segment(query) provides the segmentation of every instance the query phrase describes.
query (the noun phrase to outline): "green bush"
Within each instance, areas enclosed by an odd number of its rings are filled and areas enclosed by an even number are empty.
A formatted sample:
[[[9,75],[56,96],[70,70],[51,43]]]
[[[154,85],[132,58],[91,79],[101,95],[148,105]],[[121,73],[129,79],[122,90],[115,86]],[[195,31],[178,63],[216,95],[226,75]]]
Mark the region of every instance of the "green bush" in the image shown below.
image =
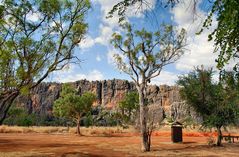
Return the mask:
[[[30,126],[36,123],[36,120],[37,118],[35,114],[28,114],[24,109],[19,107],[16,107],[12,106],[8,114],[6,119],[4,120],[4,124],[9,125],[27,126]]]
[[[83,126],[88,127],[93,125],[93,116],[91,114],[87,114],[83,119]]]

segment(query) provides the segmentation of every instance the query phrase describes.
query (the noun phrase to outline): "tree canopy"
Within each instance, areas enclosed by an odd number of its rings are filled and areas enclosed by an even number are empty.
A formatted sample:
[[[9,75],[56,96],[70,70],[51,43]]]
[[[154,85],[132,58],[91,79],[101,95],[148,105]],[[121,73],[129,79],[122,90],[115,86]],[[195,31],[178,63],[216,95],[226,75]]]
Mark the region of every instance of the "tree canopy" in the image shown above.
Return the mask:
[[[185,49],[184,48],[186,44],[186,36],[185,38],[186,33],[184,29],[176,33],[172,26],[168,25],[162,25],[162,29],[158,31],[154,32],[149,32],[144,29],[140,30],[136,30],[134,31],[131,25],[127,23],[122,27],[126,32],[125,36],[115,33],[112,36],[111,42],[115,48],[120,50],[122,54],[115,54],[116,63],[119,70],[129,75],[138,87],[142,83],[149,83],[152,78],[157,77],[160,73],[163,67],[174,62],[179,59],[181,55],[183,55]],[[126,59],[123,58],[126,57]]]
[[[239,11],[238,13],[239,7],[239,1],[237,0],[216,0],[212,6],[210,13],[206,19],[203,25],[204,28],[209,28],[211,25],[213,16],[216,16],[216,19],[218,23],[217,27],[209,34],[208,39],[214,41],[215,48],[215,52],[219,52],[218,59],[216,60],[218,69],[222,70],[224,66],[234,59],[235,61],[236,59],[236,65],[234,66],[234,70],[238,72],[239,70],[239,65],[238,61],[239,57],[239,17]]]
[[[178,83],[181,87],[180,93],[181,97],[185,100],[188,105],[192,106],[195,111],[202,117],[202,126],[206,128],[216,128],[218,132],[218,136],[217,145],[221,145],[221,128],[232,124],[234,125],[238,125],[239,111],[239,105],[238,107],[239,101],[238,78],[235,74],[235,72],[225,72],[222,77],[225,77],[219,82],[215,82],[212,80],[213,72],[212,68],[207,70],[202,68],[203,69],[196,68],[195,70],[186,75],[179,77]]]
[[[65,1],[57,0],[3,0],[0,6],[0,88],[0,124],[5,117],[7,112],[15,98],[21,93],[28,93],[33,88],[43,81],[49,74],[55,71],[60,70],[70,63],[79,61],[74,52],[75,48],[82,40],[87,29],[87,25],[85,22],[85,16],[90,7],[90,2],[87,0],[67,0]]]
[[[69,84],[64,84],[62,90],[61,95],[60,93],[60,98],[55,101],[53,107],[53,113],[55,116],[68,118],[73,120],[77,125],[77,133],[80,134],[80,121],[83,115],[91,111],[92,106],[96,98],[94,94],[88,92],[83,94],[82,96],[78,95],[77,94],[77,90],[76,90]]]

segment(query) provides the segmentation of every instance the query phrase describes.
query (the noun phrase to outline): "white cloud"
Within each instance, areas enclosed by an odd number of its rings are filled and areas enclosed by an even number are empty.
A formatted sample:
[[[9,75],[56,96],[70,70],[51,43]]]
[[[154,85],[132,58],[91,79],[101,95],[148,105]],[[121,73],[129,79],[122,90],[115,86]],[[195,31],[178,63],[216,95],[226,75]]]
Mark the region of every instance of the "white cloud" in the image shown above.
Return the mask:
[[[158,77],[156,77],[151,80],[151,84],[161,85],[164,84],[170,85],[174,85],[176,81],[178,78],[179,77],[175,74],[171,72],[167,71],[165,71],[163,70]]]
[[[89,80],[103,80],[104,78],[103,74],[99,71],[98,70],[94,70],[92,71],[88,74],[86,78]]]
[[[111,27],[104,25],[100,25],[99,31],[100,29],[100,35],[95,39],[95,43],[98,43],[106,46],[109,45],[110,40],[113,33],[113,29]]]
[[[203,65],[206,67],[215,67],[216,63],[215,60],[217,57],[218,56],[214,53],[212,52],[214,51],[213,42],[208,42],[207,39],[207,35],[208,34],[204,33],[199,36],[197,36],[193,39],[192,37],[188,37],[188,44],[187,48],[189,51],[184,54],[181,58],[176,64],[176,68],[181,71],[187,71],[191,70],[196,66]]]
[[[29,12],[31,13],[28,13],[26,17],[28,21],[29,20],[33,22],[36,22],[40,20],[40,14],[36,13],[35,13]]]
[[[215,59],[217,58],[217,54],[213,53],[214,51],[214,46],[213,42],[209,42],[208,39],[208,35],[217,24],[215,19],[214,18],[212,26],[210,30],[204,30],[200,35],[196,35],[197,31],[198,33],[202,27],[203,22],[207,16],[207,14],[200,9],[198,5],[197,8],[197,12],[195,15],[193,12],[193,6],[192,2],[188,1],[184,1],[175,6],[171,11],[171,12],[173,16],[172,20],[174,20],[178,26],[178,27],[186,29],[188,38],[187,39],[187,45],[188,43],[187,49],[190,50],[186,52],[176,64],[176,69],[180,70],[181,71],[187,71],[192,70],[195,66],[199,66],[203,64],[206,67],[215,67],[216,64]]]
[[[111,10],[114,5],[121,1],[121,0],[95,0],[94,3],[96,3],[100,4],[101,8],[102,16],[102,22],[107,25],[114,27],[118,25],[118,17],[116,15],[111,18],[106,18],[106,15],[107,17],[109,11]]]
[[[86,79],[90,81],[101,80],[105,79],[104,78],[103,74],[101,72],[97,70],[94,70],[86,74],[77,74],[73,73],[66,75],[63,77],[61,77],[57,79],[60,82],[64,82],[62,83],[69,82],[74,82],[78,80]]]
[[[95,40],[90,36],[86,36],[86,38],[82,40],[79,44],[79,47],[82,49],[86,49],[90,48],[95,44]]]
[[[61,83],[70,82],[74,82],[79,80],[86,79],[90,81],[98,80],[102,80],[104,79],[104,75],[99,71],[95,69],[84,74],[78,73],[75,65],[70,65],[64,69],[60,71],[54,72],[52,76],[51,77],[53,78],[49,78],[45,81],[56,82],[63,82]]]
[[[95,42],[103,45],[109,45],[109,43],[111,36],[113,32],[119,31],[119,23],[118,25],[119,16],[115,13],[112,18],[106,18],[109,12],[113,7],[116,4],[122,0],[97,0],[92,3],[96,3],[100,4],[101,8],[102,16],[102,23],[99,28],[100,29],[100,33],[98,37],[95,40]],[[154,7],[156,3],[156,0],[150,0],[145,4],[143,4],[142,8],[140,8],[138,12],[136,12],[139,5],[136,4],[135,6],[129,7],[126,13],[126,17],[143,17],[143,12],[145,11],[152,10]],[[127,18],[126,20],[128,20]]]

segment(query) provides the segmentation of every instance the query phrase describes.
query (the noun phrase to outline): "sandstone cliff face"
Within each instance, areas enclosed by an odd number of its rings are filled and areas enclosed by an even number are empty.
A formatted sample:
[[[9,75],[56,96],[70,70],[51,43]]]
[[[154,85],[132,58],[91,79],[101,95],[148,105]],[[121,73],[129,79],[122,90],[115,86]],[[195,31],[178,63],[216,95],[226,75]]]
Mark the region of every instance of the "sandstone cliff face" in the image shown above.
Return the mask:
[[[84,93],[88,91],[96,94],[97,100],[96,105],[100,104],[105,107],[114,109],[117,108],[118,102],[124,97],[127,92],[134,91],[136,90],[135,85],[131,82],[124,80],[112,79],[114,80],[93,81],[81,80],[76,82],[70,83],[78,90],[79,94]],[[179,95],[179,88],[175,86],[169,86],[165,85],[159,86],[153,85],[149,86],[148,93],[148,99],[151,106],[154,110],[161,110],[160,113],[163,113],[162,116],[170,117],[180,119],[192,113],[185,103],[182,102]],[[53,103],[60,95],[62,84],[56,83],[42,83],[36,88],[32,92],[30,97],[25,96],[21,96],[16,100],[17,105],[23,106],[27,109],[29,113],[34,113],[38,114],[42,116],[52,116],[52,111]]]
[[[16,101],[17,106],[21,106],[27,109],[28,113],[35,113],[42,116],[52,116],[52,111],[53,103],[58,97],[59,99],[62,84],[54,83],[43,83],[38,86],[31,92],[30,96],[19,96]]]

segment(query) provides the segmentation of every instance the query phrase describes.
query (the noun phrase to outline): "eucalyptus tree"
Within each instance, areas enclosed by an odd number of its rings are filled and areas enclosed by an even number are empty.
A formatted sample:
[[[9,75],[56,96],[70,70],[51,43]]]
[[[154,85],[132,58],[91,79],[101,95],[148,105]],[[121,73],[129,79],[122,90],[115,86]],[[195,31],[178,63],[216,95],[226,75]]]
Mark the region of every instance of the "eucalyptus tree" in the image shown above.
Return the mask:
[[[85,19],[86,14],[90,7],[90,3],[89,0],[2,0],[0,7],[0,123],[1,125],[12,103],[19,94],[21,93],[25,94],[42,82],[49,74],[55,71],[60,70],[70,63],[79,61],[74,52],[76,47],[81,41],[87,29],[87,25]]]
[[[237,77],[234,72],[224,72],[222,76],[224,78],[218,82],[214,82],[212,78],[213,76],[213,69],[201,69],[197,68],[188,74],[180,77],[177,83],[181,86],[180,93],[181,97],[186,100],[187,104],[194,108],[194,109],[202,118],[202,126],[205,128],[215,128],[218,134],[217,137],[217,146],[221,146],[222,134],[221,129],[230,125],[238,125],[239,111],[239,89],[238,91],[239,83],[238,75]]]
[[[64,84],[62,90],[61,95],[60,93],[60,98],[55,101],[53,107],[53,113],[55,116],[69,118],[73,120],[77,125],[77,134],[80,135],[80,124],[82,116],[87,113],[91,111],[92,107],[93,104],[96,99],[96,97],[94,94],[90,93],[85,93],[82,95],[77,95],[77,90],[76,90],[69,84]]]
[[[125,35],[121,35],[117,33],[113,33],[111,42],[116,49],[120,50],[120,54],[115,54],[115,58],[118,69],[123,72],[129,75],[136,85],[137,91],[139,95],[140,113],[140,121],[142,141],[142,151],[150,151],[150,134],[148,130],[147,121],[147,115],[148,109],[147,104],[147,87],[151,80],[159,75],[162,69],[167,65],[173,63],[180,58],[180,57],[184,52],[184,48],[186,43],[185,32],[186,31],[182,29],[179,33],[175,32],[172,26],[168,26],[164,25],[161,31],[154,32],[149,32],[144,29],[140,30],[133,30],[129,24],[125,24],[123,27],[126,33]]]

